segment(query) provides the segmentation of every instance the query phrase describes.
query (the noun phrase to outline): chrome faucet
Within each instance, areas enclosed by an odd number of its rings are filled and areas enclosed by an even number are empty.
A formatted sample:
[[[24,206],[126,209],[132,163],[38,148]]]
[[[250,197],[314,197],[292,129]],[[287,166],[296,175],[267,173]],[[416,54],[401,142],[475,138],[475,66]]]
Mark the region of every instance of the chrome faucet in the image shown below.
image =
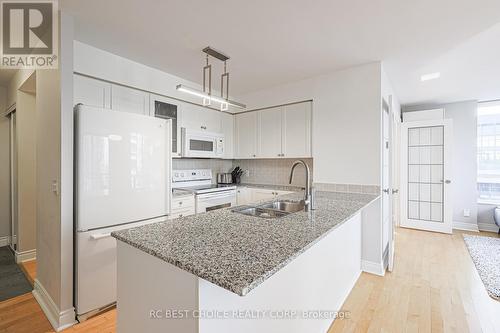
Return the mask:
[[[310,180],[310,170],[307,164],[302,160],[298,160],[293,163],[293,164],[291,168],[289,180],[289,184],[291,184],[292,183],[294,171],[296,167],[300,164],[304,165],[306,179],[305,180],[306,184],[305,185],[305,195],[304,199],[305,205],[304,209],[306,212],[310,210],[313,206],[311,193]]]

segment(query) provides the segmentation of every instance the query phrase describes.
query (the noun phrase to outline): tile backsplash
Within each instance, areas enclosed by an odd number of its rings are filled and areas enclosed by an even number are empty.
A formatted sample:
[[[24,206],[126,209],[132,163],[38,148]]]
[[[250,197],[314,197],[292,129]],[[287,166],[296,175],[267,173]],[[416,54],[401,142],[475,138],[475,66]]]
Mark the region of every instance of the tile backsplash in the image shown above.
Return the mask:
[[[253,159],[249,160],[233,160],[233,167],[239,166],[242,169],[248,171],[248,174],[244,173],[241,178],[241,183],[256,184],[289,185],[288,184],[291,166],[296,159]],[[296,186],[304,186],[305,182],[305,175],[302,166],[298,166],[295,171],[292,184]],[[313,179],[313,159],[303,159],[309,167],[311,172],[311,179]]]
[[[296,159],[262,159],[240,160],[202,159],[183,158],[181,159],[172,159],[173,169],[211,169],[213,174],[213,181],[215,184],[217,173],[221,173],[230,172],[234,167],[238,166],[249,173],[242,174],[241,183],[252,184],[281,185],[288,185],[290,170],[293,163]],[[380,186],[374,185],[344,184],[336,184],[314,183],[316,189],[322,191],[328,191],[377,194],[380,194]],[[305,183],[305,175],[303,171],[302,166],[298,166],[294,175],[292,185],[303,187]],[[303,159],[309,167],[311,172],[311,179],[313,179],[313,159]]]
[[[172,170],[199,169],[211,169],[213,176],[213,183],[216,183],[216,177],[217,173],[224,173],[232,171],[232,160],[210,159],[201,159],[183,158],[179,159],[175,157],[172,161]]]

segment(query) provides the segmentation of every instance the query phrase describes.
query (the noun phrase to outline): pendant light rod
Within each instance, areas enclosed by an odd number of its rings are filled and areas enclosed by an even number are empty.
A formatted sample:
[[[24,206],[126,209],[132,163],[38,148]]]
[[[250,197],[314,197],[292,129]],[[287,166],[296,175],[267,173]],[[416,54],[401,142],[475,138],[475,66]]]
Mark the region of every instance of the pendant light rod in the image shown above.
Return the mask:
[[[203,105],[206,106],[210,105],[212,101],[220,103],[220,111],[227,111],[230,105],[238,108],[245,109],[246,105],[229,99],[229,73],[227,70],[227,61],[230,57],[208,46],[203,49],[203,51],[206,55],[206,64],[203,68],[203,83],[202,85],[203,91],[185,86],[180,84],[175,87],[179,91],[191,94],[192,95],[200,97],[203,99]],[[212,67],[209,63],[209,56],[216,58],[224,63],[224,71],[221,77],[221,86],[220,97],[212,95],[211,82],[211,71]]]
[[[203,68],[203,92],[209,96],[211,96],[212,92],[211,86],[212,76],[211,77],[212,68],[210,64],[209,63],[209,56],[207,53],[206,58],[206,64]],[[203,98],[203,105],[208,107],[211,103],[211,101],[210,97],[208,98]],[[207,71],[208,73],[208,91],[207,88]]]

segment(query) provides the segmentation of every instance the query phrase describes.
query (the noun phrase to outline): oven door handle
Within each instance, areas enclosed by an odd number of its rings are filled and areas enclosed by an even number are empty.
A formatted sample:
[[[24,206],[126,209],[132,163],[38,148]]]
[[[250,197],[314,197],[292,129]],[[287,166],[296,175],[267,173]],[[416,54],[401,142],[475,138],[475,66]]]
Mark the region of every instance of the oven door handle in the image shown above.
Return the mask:
[[[207,200],[219,198],[226,198],[232,197],[236,195],[236,190],[230,190],[226,191],[213,193],[203,194],[199,194],[198,197],[199,200]]]

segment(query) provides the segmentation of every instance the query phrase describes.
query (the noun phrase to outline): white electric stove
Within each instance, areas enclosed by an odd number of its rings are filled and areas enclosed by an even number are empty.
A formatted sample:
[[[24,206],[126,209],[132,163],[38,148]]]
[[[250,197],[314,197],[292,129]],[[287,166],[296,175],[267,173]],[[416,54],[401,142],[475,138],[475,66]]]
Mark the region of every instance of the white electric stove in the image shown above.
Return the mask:
[[[222,184],[218,185],[213,183],[212,170],[208,169],[191,169],[189,170],[173,170],[172,175],[172,188],[190,191],[195,194],[195,201],[196,213],[201,213],[217,209],[226,208],[236,206],[236,186],[231,184]]]

